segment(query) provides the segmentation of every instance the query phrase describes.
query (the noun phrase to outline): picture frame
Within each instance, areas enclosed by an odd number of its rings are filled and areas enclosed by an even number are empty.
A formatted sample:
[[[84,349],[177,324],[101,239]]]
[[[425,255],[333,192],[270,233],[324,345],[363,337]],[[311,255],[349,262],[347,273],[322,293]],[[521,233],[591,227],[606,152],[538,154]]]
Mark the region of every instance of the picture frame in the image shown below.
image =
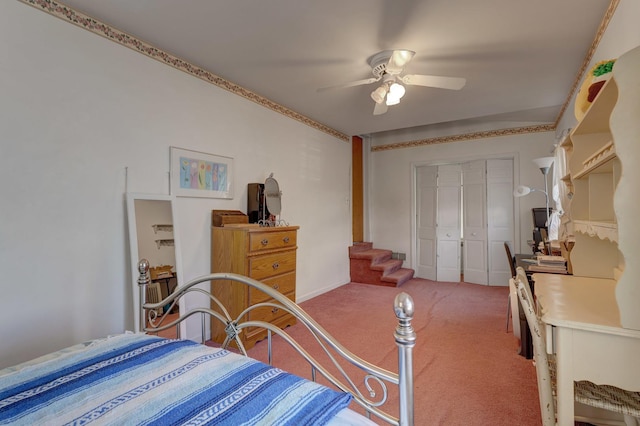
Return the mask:
[[[170,147],[170,194],[179,197],[191,197],[212,198],[233,199],[233,158],[175,147]]]

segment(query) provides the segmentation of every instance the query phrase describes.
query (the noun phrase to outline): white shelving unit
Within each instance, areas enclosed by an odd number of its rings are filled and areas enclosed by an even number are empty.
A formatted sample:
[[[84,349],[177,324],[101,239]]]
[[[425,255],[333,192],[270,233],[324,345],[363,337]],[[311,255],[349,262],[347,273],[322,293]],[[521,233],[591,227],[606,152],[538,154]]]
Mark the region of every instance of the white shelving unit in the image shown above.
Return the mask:
[[[569,172],[573,195],[571,203],[571,216],[574,224],[575,246],[571,253],[571,261],[574,275],[592,277],[613,279],[616,268],[620,268],[623,259],[617,247],[618,228],[613,199],[620,176],[621,163],[617,156],[609,124],[609,119],[617,100],[618,90],[615,79],[611,78],[603,87],[583,118],[570,135],[572,151],[569,157]]]
[[[605,84],[583,118],[562,145],[567,154],[569,174],[562,179],[573,196],[569,206],[575,239],[575,244],[570,256],[574,276],[611,279],[616,281],[616,293],[622,324],[625,328],[640,329],[640,259],[636,262],[635,258],[640,252],[640,129],[640,46],[620,57],[614,65],[612,77]]]
[[[623,255],[621,268],[616,273],[617,282],[616,294],[622,326],[629,329],[640,330],[640,261],[638,257],[640,253],[640,70],[640,46],[621,56],[614,66],[614,75],[618,88],[618,98],[610,120],[611,130],[618,158],[622,165],[621,172],[615,194],[614,203],[618,228],[618,247]]]

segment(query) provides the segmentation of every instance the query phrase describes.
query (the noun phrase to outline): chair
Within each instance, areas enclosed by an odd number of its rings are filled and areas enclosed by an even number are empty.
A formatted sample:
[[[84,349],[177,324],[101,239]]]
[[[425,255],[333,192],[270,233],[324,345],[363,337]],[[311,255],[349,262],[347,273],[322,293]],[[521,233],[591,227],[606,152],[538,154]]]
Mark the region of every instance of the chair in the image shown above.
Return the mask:
[[[517,268],[516,277],[510,280],[517,289],[517,294],[524,311],[533,340],[534,354],[539,394],[539,400],[543,426],[556,425],[556,406],[554,397],[555,389],[555,356],[547,354],[544,323],[538,318],[534,306],[533,299],[526,275],[522,268]],[[608,385],[597,385],[588,381],[574,382],[574,389],[575,401],[588,406],[622,414],[625,420],[622,424],[629,425],[640,425],[640,392],[632,392]],[[576,420],[599,424],[613,424],[609,418],[605,421],[577,416]]]
[[[512,275],[512,277],[516,277],[516,261],[514,256],[512,255],[510,247],[508,242],[505,241],[504,244],[505,250]]]
[[[519,322],[515,320],[517,312],[518,314],[517,306],[517,302],[516,289],[510,285],[510,290],[508,300],[507,310],[506,329],[507,333],[509,330],[509,322],[510,318],[514,318],[514,336],[520,338]],[[516,274],[516,264],[515,257],[512,255],[509,243],[505,241],[504,246],[511,272],[512,279]]]

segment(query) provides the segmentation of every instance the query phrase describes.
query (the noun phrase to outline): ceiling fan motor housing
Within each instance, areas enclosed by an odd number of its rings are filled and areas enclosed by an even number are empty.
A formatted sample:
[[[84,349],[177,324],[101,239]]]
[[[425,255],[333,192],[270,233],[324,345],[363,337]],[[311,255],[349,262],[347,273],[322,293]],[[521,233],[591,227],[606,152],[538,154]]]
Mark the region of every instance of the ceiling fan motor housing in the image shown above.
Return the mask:
[[[386,50],[378,53],[372,56],[368,59],[368,63],[372,69],[372,74],[377,78],[382,77],[387,71],[387,65],[392,57],[395,51],[393,50]],[[407,50],[402,50],[412,56],[415,52]],[[399,70],[397,73],[390,73],[393,74],[399,74]]]

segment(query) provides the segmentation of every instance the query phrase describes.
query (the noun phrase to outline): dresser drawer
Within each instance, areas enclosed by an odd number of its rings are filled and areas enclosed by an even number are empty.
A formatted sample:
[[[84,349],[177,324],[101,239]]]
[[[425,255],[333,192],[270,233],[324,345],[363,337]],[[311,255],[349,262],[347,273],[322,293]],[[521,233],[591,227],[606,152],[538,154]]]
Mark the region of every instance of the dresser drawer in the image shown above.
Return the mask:
[[[266,278],[294,271],[296,267],[296,252],[294,250],[286,252],[282,252],[251,257],[248,258],[249,266],[249,276],[254,279],[261,281]]]
[[[245,349],[248,347],[253,347],[255,343],[266,338],[267,338],[267,330],[262,328],[254,327],[249,327],[243,331],[244,335],[243,339],[246,339],[245,345]],[[270,322],[275,326],[284,329],[285,327],[295,325],[297,321],[295,317],[288,313],[286,313],[274,319]]]
[[[297,234],[295,230],[289,230],[287,231],[261,232],[251,232],[249,236],[249,248],[250,252],[285,248],[292,247],[296,247],[297,242],[296,237]]]
[[[264,279],[263,283],[283,294],[291,293],[295,294],[296,275],[294,271],[289,273],[272,278]],[[268,300],[269,296],[257,289],[251,287],[250,289],[249,304],[256,304]],[[295,297],[290,297],[291,299],[295,301]]]
[[[267,306],[269,307],[261,307],[251,311],[248,316],[248,320],[253,321],[262,321],[275,324],[280,322],[295,323],[294,317],[282,308]],[[266,332],[263,328],[255,327],[247,327],[247,338],[257,338],[256,333],[262,335],[258,339],[266,337]],[[286,295],[290,300],[294,301],[295,295],[293,292]],[[266,299],[270,301],[274,299]],[[282,317],[287,317],[286,320]]]

